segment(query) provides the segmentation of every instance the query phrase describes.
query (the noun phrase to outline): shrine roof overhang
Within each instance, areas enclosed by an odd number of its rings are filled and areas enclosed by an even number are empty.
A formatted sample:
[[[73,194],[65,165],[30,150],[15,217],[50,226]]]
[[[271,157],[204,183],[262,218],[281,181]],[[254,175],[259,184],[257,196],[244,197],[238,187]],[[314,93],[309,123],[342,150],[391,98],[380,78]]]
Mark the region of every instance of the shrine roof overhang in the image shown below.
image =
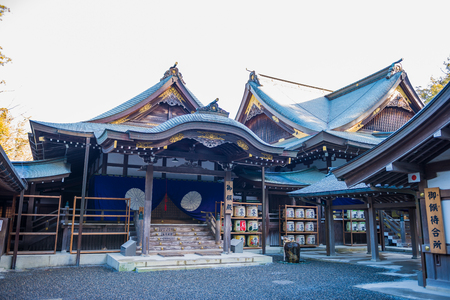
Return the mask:
[[[58,158],[56,159],[38,160],[34,161],[14,162],[12,163],[20,176],[30,182],[35,181],[48,181],[60,179],[70,176],[71,172],[71,164],[67,162],[65,158]]]
[[[273,172],[265,171],[265,184],[269,186],[278,187],[296,187],[300,188],[308,186],[323,179],[326,175],[318,170],[316,167],[296,171],[286,172]],[[237,175],[249,181],[256,183],[261,183],[262,179],[261,171],[251,170],[247,169],[243,169],[239,172],[236,172]]]
[[[27,189],[28,185],[26,180],[22,178],[7,156],[0,144],[0,195],[12,195],[20,193],[23,190]]]
[[[388,103],[392,94],[399,88],[414,112],[420,111],[423,105],[410,83],[406,73],[401,68],[397,62],[365,78],[339,90],[316,98],[307,98],[297,95],[296,91],[298,87],[283,80],[270,77],[270,80],[265,80],[266,74],[260,80],[249,80],[236,118],[240,122],[244,123],[252,105],[256,105],[259,109],[263,109],[287,126],[300,131],[304,134],[309,135],[322,131],[336,129],[342,131],[349,130],[357,124],[377,113],[380,107]]]
[[[374,187],[361,183],[351,187],[348,187],[345,182],[337,180],[337,179],[334,175],[330,173],[323,179],[309,186],[299,190],[287,193],[291,196],[311,200],[317,198],[329,199],[342,198],[349,198],[364,199],[367,197],[374,197],[376,203],[394,202],[399,203],[407,202],[409,203],[414,202],[414,197],[415,193],[413,190],[400,188],[394,186]],[[398,204],[400,208],[403,204]]]
[[[363,182],[373,187],[388,185],[417,188],[417,183],[408,183],[408,173],[414,173],[419,172],[426,175],[427,180],[436,176],[435,172],[440,170],[449,169],[448,162],[440,162],[432,163],[434,159],[450,148],[450,118],[448,113],[450,109],[450,87],[448,84],[435,98],[403,126],[378,145],[360,156],[332,171],[339,179],[343,180],[350,186]]]
[[[316,134],[308,136],[298,139],[294,137],[278,143],[272,144],[275,146],[285,147],[285,149],[291,150],[306,149],[310,149],[318,145],[326,144],[330,144],[346,146],[348,145],[356,148],[369,149],[383,141],[385,137],[374,136],[374,135],[369,133],[351,132],[346,132],[331,130],[325,130]]]
[[[208,140],[212,142],[208,147],[225,143],[234,143],[240,151],[248,154],[241,157],[250,160],[260,160],[277,164],[287,163],[288,158],[296,156],[297,152],[288,150],[268,144],[263,141],[244,125],[232,119],[219,115],[203,113],[195,113],[179,116],[169,120],[155,127],[150,128],[113,124],[104,124],[87,122],[71,123],[51,123],[34,121],[30,122],[35,136],[39,135],[46,139],[51,138],[55,140],[57,136],[63,135],[74,138],[87,137],[95,137],[99,146],[101,146],[104,152],[110,152],[118,146],[132,147],[138,150],[147,150],[167,147],[183,139]]]

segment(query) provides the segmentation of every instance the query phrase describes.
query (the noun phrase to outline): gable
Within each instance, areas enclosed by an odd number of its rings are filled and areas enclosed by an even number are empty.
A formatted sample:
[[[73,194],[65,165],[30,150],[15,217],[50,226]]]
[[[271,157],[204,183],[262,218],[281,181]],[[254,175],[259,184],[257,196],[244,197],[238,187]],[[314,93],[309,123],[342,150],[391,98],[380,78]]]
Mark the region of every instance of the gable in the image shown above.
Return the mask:
[[[119,119],[109,122],[111,124],[119,124],[136,126],[147,127],[155,127],[174,117],[192,113],[196,109],[180,91],[176,87],[172,86],[154,99],[135,111]]]
[[[413,117],[415,113],[411,107],[411,102],[406,95],[401,87],[397,86],[396,88],[388,98],[367,117],[351,127],[345,130],[348,132],[355,132],[359,131],[366,132],[394,132]]]

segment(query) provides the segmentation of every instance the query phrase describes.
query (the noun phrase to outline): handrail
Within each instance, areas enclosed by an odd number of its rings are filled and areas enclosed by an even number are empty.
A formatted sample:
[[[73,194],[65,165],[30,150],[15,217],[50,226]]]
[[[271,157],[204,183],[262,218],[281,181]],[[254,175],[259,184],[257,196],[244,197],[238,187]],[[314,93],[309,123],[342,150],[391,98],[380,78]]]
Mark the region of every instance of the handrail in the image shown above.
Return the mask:
[[[205,214],[205,220],[210,230],[215,236],[215,240],[216,244],[219,244],[220,242],[220,218],[216,219],[213,212],[207,212],[201,211],[201,213]]]

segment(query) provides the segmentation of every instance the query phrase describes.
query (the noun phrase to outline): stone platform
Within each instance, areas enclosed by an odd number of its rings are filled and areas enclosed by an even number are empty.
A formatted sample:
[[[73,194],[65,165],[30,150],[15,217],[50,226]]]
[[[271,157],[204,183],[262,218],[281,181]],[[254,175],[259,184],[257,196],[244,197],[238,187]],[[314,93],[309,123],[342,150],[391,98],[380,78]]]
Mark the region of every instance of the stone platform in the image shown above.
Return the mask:
[[[107,259],[107,264],[118,271],[127,271],[144,272],[166,270],[181,270],[207,268],[234,267],[263,265],[272,263],[272,257],[254,253],[246,252],[244,253],[235,253],[214,255],[202,254],[187,254],[176,256],[164,257],[160,255],[138,256],[124,256],[119,253],[108,254]]]

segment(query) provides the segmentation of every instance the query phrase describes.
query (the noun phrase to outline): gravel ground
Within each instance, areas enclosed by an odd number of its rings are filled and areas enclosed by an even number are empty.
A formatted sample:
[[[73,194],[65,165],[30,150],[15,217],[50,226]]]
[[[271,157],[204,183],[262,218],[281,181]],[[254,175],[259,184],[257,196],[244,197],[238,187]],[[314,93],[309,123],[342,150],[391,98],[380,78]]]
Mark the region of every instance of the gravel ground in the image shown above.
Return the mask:
[[[282,262],[282,256],[276,255],[273,263],[265,266],[242,267],[177,271],[163,271],[143,273],[125,272],[118,272],[108,267],[99,266],[83,267],[69,267],[45,269],[36,269],[21,271],[9,271],[0,273],[0,299],[405,299],[353,287],[357,284],[399,280],[392,276],[379,274],[384,269],[348,264],[308,260],[299,264],[287,264]]]

